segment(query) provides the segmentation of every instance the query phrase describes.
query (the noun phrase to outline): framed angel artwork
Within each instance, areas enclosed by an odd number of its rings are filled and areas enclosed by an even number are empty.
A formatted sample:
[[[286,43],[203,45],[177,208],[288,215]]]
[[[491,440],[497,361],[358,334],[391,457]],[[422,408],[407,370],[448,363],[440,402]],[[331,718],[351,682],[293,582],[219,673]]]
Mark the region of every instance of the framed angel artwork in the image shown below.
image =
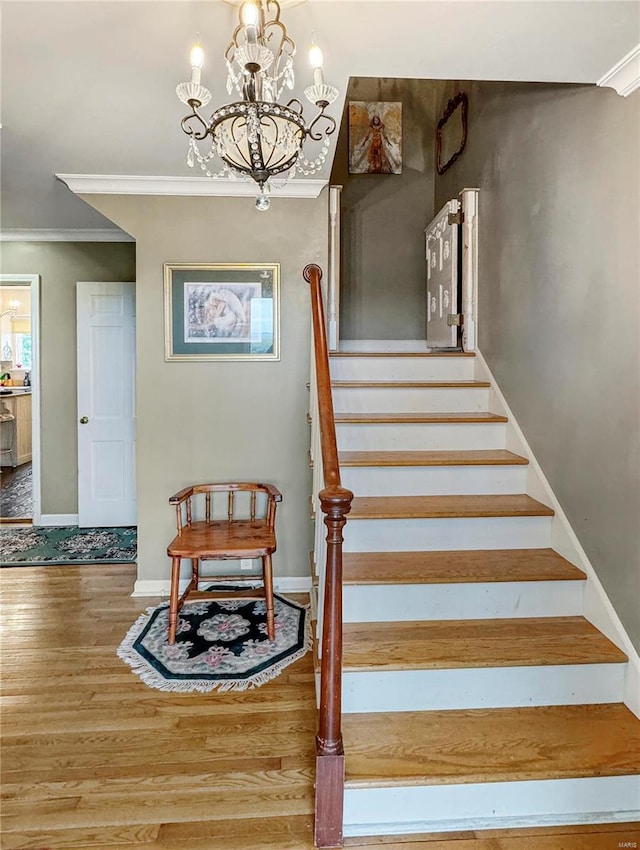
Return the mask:
[[[349,174],[402,174],[402,102],[376,102],[350,101],[348,110],[349,152]]]

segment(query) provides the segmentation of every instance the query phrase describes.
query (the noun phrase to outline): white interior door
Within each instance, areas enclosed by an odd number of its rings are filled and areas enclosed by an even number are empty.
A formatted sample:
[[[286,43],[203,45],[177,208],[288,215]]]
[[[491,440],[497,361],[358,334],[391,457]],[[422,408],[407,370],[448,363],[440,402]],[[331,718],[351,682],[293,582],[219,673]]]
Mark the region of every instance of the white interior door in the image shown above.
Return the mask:
[[[458,223],[450,223],[450,216],[455,217],[460,208],[459,200],[452,200],[447,202],[430,224],[426,230],[427,292],[427,341],[430,347],[456,347],[458,343],[458,324],[449,324],[450,318],[458,314]]]
[[[77,283],[78,514],[80,527],[136,525],[135,454],[135,283]]]

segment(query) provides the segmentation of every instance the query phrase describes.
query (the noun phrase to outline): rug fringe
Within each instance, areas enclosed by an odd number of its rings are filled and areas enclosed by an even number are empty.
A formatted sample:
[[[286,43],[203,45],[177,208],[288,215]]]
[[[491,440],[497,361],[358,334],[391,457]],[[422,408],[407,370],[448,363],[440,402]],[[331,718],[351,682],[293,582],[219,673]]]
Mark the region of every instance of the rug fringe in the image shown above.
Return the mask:
[[[179,693],[199,692],[200,693],[240,691],[252,690],[273,680],[287,667],[304,656],[313,647],[309,606],[297,603],[286,598],[286,602],[304,611],[304,636],[301,648],[276,664],[247,679],[211,680],[188,679],[188,681],[168,680],[146,663],[141,657],[134,647],[135,642],[151,614],[159,608],[168,607],[167,603],[149,607],[136,619],[135,623],[131,626],[117,650],[117,656],[126,663],[137,676],[148,686],[161,691]]]

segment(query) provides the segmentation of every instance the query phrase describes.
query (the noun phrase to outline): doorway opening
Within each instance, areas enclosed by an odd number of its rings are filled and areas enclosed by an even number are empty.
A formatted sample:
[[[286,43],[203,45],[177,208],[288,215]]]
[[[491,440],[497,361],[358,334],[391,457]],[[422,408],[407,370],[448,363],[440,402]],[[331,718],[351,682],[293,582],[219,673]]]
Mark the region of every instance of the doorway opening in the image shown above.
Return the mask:
[[[38,275],[0,275],[0,521],[4,523],[39,525],[41,512],[40,503],[40,419],[39,344],[40,286]]]

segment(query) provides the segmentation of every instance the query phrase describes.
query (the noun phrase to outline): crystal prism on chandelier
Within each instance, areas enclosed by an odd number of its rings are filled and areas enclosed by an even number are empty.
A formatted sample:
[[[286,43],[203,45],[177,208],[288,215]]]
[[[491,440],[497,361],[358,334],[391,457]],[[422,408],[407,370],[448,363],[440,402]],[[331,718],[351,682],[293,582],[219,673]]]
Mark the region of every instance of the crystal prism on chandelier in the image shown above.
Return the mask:
[[[338,97],[338,90],[324,82],[322,51],[313,43],[310,52],[314,83],[305,89],[305,96],[319,111],[307,126],[303,114],[303,104],[295,97],[285,103],[279,102],[284,90],[294,88],[293,58],[297,49],[280,18],[281,10],[277,0],[247,0],[240,7],[239,20],[225,53],[227,72],[227,93],[237,91],[242,99],[217,108],[207,119],[200,111],[211,101],[211,92],[201,84],[201,71],[205,55],[199,42],[191,49],[190,59],[192,70],[191,81],[178,84],[176,91],[179,99],[192,110],[181,122],[182,129],[190,137],[186,163],[193,168],[196,163],[208,177],[243,176],[256,182],[260,193],[256,201],[257,210],[268,210],[270,203],[270,178],[288,172],[288,179],[299,173],[310,176],[321,169],[326,159],[331,135],[336,130],[336,121],[324,111]],[[306,158],[301,151],[308,139],[320,143],[320,153],[313,159]],[[202,153],[199,143],[210,139],[210,148]],[[216,172],[215,157],[222,161],[222,168]]]

